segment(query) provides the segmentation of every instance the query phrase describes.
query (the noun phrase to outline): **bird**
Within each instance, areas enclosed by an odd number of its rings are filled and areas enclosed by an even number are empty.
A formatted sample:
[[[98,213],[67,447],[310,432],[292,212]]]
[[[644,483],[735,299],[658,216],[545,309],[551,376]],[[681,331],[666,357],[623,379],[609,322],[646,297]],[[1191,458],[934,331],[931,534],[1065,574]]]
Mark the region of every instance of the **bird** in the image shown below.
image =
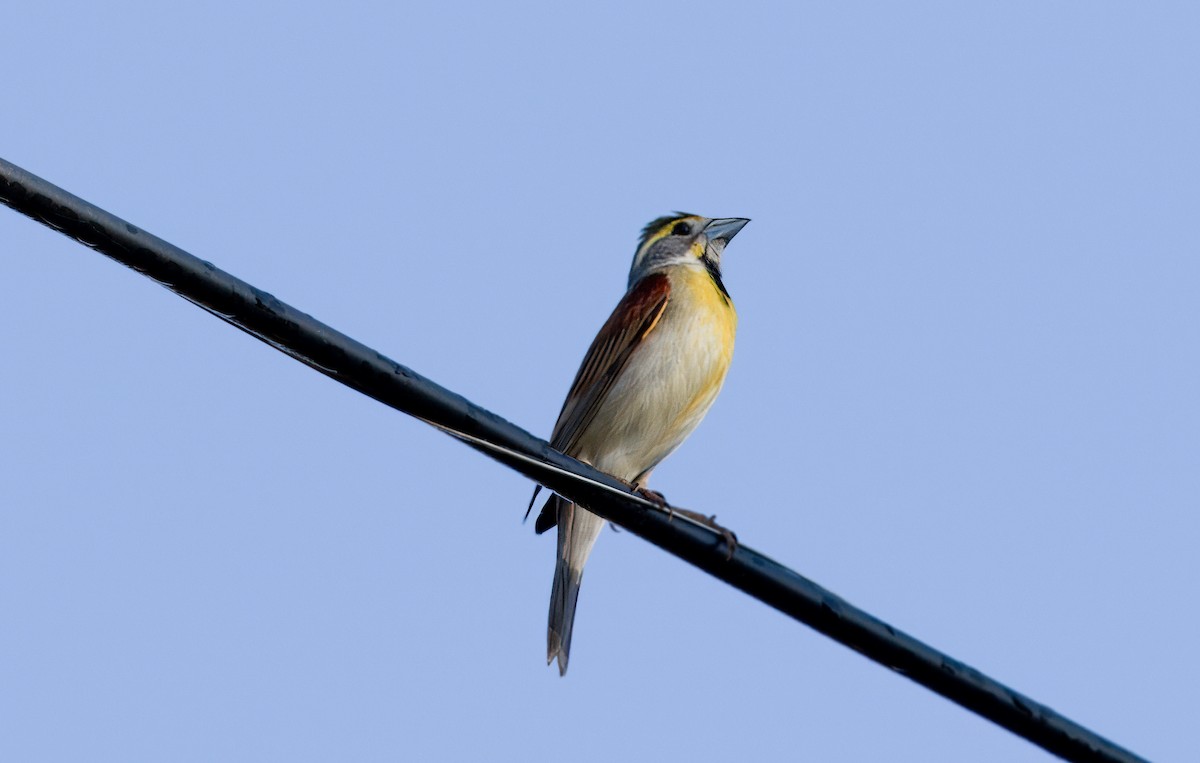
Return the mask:
[[[661,495],[645,488],[652,470],[690,435],[711,407],[723,385],[732,357],[738,315],[722,279],[721,258],[727,244],[750,221],[746,218],[710,218],[676,212],[653,220],[642,230],[629,273],[627,290],[593,341],[575,377],[552,432],[551,446],[619,479],[665,505]],[[560,675],[566,675],[577,602],[585,564],[606,520],[553,493],[543,507],[534,526],[538,535],[558,526],[556,565],[552,585],[547,636],[547,664],[557,661]],[[530,509],[538,497],[539,486],[530,502]]]

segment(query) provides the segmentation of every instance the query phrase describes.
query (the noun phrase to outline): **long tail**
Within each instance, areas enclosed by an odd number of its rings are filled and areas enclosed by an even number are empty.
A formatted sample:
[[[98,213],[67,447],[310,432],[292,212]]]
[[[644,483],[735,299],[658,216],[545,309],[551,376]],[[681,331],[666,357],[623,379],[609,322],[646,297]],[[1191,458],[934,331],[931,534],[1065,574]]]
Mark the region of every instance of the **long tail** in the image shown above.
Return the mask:
[[[558,522],[558,551],[549,611],[547,662],[553,662],[557,656],[560,675],[566,674],[576,607],[584,566],[595,542],[604,525],[605,520],[557,496],[551,496],[549,503],[554,503]]]

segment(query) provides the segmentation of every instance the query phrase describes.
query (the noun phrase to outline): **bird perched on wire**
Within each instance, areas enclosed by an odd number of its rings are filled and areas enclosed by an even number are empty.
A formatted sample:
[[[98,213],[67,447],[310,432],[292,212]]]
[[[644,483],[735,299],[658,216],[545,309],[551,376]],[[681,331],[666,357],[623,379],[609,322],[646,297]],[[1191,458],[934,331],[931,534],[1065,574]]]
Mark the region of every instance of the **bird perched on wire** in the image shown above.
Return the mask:
[[[629,274],[628,289],[590,346],[560,413],[551,438],[552,447],[644,490],[651,471],[684,441],[704,417],[721,389],[732,357],[737,316],[721,276],[721,257],[728,242],[750,221],[744,218],[709,218],[680,213],[656,219],[644,228]],[[539,534],[558,525],[557,559],[549,612],[547,661],[557,661],[561,675],[566,673],[574,618],[584,565],[606,521],[565,499],[553,494],[543,507],[534,527]]]

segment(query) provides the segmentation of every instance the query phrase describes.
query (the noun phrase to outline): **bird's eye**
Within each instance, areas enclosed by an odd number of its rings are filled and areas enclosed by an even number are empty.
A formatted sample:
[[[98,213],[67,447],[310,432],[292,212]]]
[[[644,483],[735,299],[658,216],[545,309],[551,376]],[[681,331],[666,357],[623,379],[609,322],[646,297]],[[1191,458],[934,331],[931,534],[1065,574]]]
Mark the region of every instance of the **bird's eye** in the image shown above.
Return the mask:
[[[679,222],[673,227],[672,232],[673,235],[684,235],[682,236],[690,235],[692,229],[690,224],[686,222]]]

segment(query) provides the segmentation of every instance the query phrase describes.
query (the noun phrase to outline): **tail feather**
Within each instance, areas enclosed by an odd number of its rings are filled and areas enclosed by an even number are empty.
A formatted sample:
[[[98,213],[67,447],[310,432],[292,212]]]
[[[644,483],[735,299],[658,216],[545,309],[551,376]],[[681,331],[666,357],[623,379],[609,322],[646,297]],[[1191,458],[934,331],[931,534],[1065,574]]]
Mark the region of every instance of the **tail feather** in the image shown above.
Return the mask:
[[[536,519],[535,524],[535,533],[541,535],[556,525],[558,520],[557,515],[557,511],[554,499],[548,500]]]
[[[549,616],[547,662],[551,663],[557,658],[560,675],[565,675],[567,668],[576,607],[582,578],[582,570],[572,570],[560,560],[556,568],[552,590]]]
[[[557,658],[560,675],[566,674],[577,602],[585,563],[604,524],[603,519],[557,496],[553,496],[547,504],[552,503],[558,526],[558,553],[552,589],[548,623],[547,662],[552,662]]]

